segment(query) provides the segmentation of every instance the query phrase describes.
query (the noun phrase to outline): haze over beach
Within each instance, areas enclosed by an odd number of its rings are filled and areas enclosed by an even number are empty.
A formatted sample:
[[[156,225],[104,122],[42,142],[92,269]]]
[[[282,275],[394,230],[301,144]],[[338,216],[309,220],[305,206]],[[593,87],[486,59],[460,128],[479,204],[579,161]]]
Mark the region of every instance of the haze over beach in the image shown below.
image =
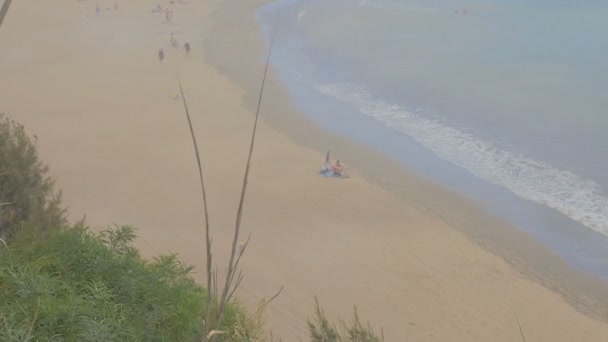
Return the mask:
[[[74,221],[83,217],[97,229],[113,224],[132,224],[139,229],[137,245],[147,258],[171,251],[196,268],[195,279],[204,285],[205,246],[197,168],[176,77],[182,80],[203,160],[217,265],[227,258],[271,29],[280,8],[281,14],[263,100],[243,220],[244,237],[251,233],[251,242],[241,264],[245,278],[236,296],[249,310],[283,286],[284,290],[268,309],[268,326],[285,341],[307,340],[306,322],[317,296],[331,317],[349,317],[355,304],[362,318],[383,329],[387,341],[520,341],[519,321],[529,341],[608,341],[606,268],[605,161],[600,160],[607,150],[601,114],[604,74],[569,66],[606,67],[580,47],[581,61],[573,62],[549,38],[523,42],[490,24],[536,14],[551,23],[568,19],[568,13],[577,13],[591,29],[602,24],[603,7],[547,9],[522,3],[511,8],[499,1],[448,8],[446,2],[322,1],[283,1],[245,0],[159,2],[174,11],[171,25],[153,1],[14,1],[0,31],[0,109],[37,136],[40,155],[49,164]],[[350,179],[321,178],[317,173],[327,151],[348,165]],[[579,105],[580,121],[568,116],[566,105]],[[549,46],[541,57],[530,47],[540,42]],[[530,112],[546,114],[547,105],[557,117],[532,117]],[[492,90],[483,86],[501,78],[505,79]],[[193,48],[188,56],[182,47],[188,40]],[[161,63],[157,55],[162,45],[165,58]],[[178,48],[171,47],[171,32],[177,40]],[[565,30],[576,38],[585,32]],[[524,34],[535,29],[517,26]],[[547,89],[546,98],[535,97]]]

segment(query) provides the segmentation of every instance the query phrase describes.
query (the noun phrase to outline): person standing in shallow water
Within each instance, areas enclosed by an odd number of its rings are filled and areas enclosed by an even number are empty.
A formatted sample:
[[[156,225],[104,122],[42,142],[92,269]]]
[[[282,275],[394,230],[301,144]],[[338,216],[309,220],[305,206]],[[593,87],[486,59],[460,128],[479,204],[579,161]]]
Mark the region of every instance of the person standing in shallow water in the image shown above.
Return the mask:
[[[158,52],[159,63],[160,62],[162,63],[164,59],[164,50],[162,46],[161,46]]]

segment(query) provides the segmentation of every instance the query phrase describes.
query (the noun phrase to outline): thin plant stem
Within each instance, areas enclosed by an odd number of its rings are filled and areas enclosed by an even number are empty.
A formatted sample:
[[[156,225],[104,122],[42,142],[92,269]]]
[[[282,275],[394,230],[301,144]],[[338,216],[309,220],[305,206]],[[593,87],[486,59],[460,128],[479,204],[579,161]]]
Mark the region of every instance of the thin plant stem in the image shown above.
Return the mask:
[[[0,28],[5,18],[8,13],[9,8],[12,0],[4,0],[3,4],[4,5],[0,6]]]
[[[515,314],[516,321],[519,328],[520,333],[522,341],[522,342],[526,342],[525,334],[524,333],[522,327],[518,318],[517,314]]]
[[[237,257],[237,246],[240,234],[241,223],[246,194],[251,163],[256,138],[257,128],[263,96],[267,73],[280,17],[280,12],[275,22],[264,71],[260,89],[252,133],[247,162],[243,179],[243,184],[236,216],[236,219],[230,258],[223,290],[216,316],[215,328],[218,329],[222,318],[223,312],[231,296],[239,285],[242,278],[239,274],[236,285],[232,291],[231,289],[234,282],[234,277],[237,272],[239,262],[247,246],[249,238],[241,247]]]
[[[206,257],[207,290],[207,309],[204,322],[203,323],[203,339],[206,339],[209,332],[211,313],[211,308],[212,298],[216,296],[213,291],[212,284],[213,273],[212,268],[212,253],[211,249],[212,241],[210,235],[210,228],[206,192],[201,160],[195,133],[193,127],[192,122],[187,103],[179,75],[177,75],[177,79],[180,91],[181,97],[184,107],[191,135],[198,168],[199,177],[200,181],[204,215],[205,225]]]

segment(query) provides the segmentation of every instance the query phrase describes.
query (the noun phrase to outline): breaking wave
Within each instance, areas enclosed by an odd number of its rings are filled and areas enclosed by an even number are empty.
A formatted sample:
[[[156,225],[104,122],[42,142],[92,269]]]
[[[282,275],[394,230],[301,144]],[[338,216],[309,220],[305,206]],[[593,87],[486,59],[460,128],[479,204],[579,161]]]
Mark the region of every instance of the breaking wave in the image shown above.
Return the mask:
[[[603,196],[603,188],[595,182],[578,176],[570,171],[558,169],[542,161],[502,149],[490,142],[484,141],[464,130],[452,127],[440,120],[425,118],[402,107],[374,97],[363,87],[349,84],[317,84],[316,88],[322,93],[335,98],[353,107],[362,113],[373,118],[387,126],[408,135],[443,159],[465,169],[488,182],[504,187],[522,198],[542,204],[552,208],[596,231],[608,236],[608,198]]]

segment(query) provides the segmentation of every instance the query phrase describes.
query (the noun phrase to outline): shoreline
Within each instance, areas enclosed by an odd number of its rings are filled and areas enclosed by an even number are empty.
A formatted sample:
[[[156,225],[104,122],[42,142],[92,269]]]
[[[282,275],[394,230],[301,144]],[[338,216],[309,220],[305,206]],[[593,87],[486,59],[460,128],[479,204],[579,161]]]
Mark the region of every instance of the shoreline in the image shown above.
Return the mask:
[[[571,305],[585,314],[604,320],[605,309],[608,305],[608,282],[586,271],[580,270],[566,264],[565,260],[526,232],[490,213],[474,200],[467,198],[432,181],[411,172],[398,161],[371,147],[322,128],[307,115],[299,110],[281,80],[271,61],[267,82],[272,84],[273,99],[264,98],[265,106],[281,108],[266,116],[262,107],[261,119],[299,144],[312,148],[321,154],[331,145],[343,158],[356,168],[357,175],[393,194],[410,205],[440,219],[464,234],[479,246],[502,258],[523,274],[560,295]],[[214,59],[206,53],[206,60],[215,67],[245,89],[255,89],[255,83],[251,83],[251,75],[240,77],[235,75],[256,72],[243,65],[231,65],[224,59]],[[277,1],[257,0],[246,10],[251,14],[242,17],[250,27],[256,25],[259,35],[259,43],[266,47],[262,23],[256,19],[257,13],[262,7]],[[230,41],[221,36],[227,33],[218,30],[214,36],[215,42],[205,42],[206,50],[224,51],[225,47],[216,45],[219,40]],[[250,107],[254,104],[253,91],[249,91],[246,103]],[[219,11],[231,11],[229,1],[221,5]],[[372,165],[384,165],[391,171],[383,173]],[[263,57],[264,49],[258,47],[257,58]],[[324,137],[313,142],[305,136]],[[226,23],[220,23],[219,27],[225,27]],[[249,60],[256,60],[249,55]],[[308,134],[301,131],[315,132]],[[281,101],[276,98],[289,100]]]

